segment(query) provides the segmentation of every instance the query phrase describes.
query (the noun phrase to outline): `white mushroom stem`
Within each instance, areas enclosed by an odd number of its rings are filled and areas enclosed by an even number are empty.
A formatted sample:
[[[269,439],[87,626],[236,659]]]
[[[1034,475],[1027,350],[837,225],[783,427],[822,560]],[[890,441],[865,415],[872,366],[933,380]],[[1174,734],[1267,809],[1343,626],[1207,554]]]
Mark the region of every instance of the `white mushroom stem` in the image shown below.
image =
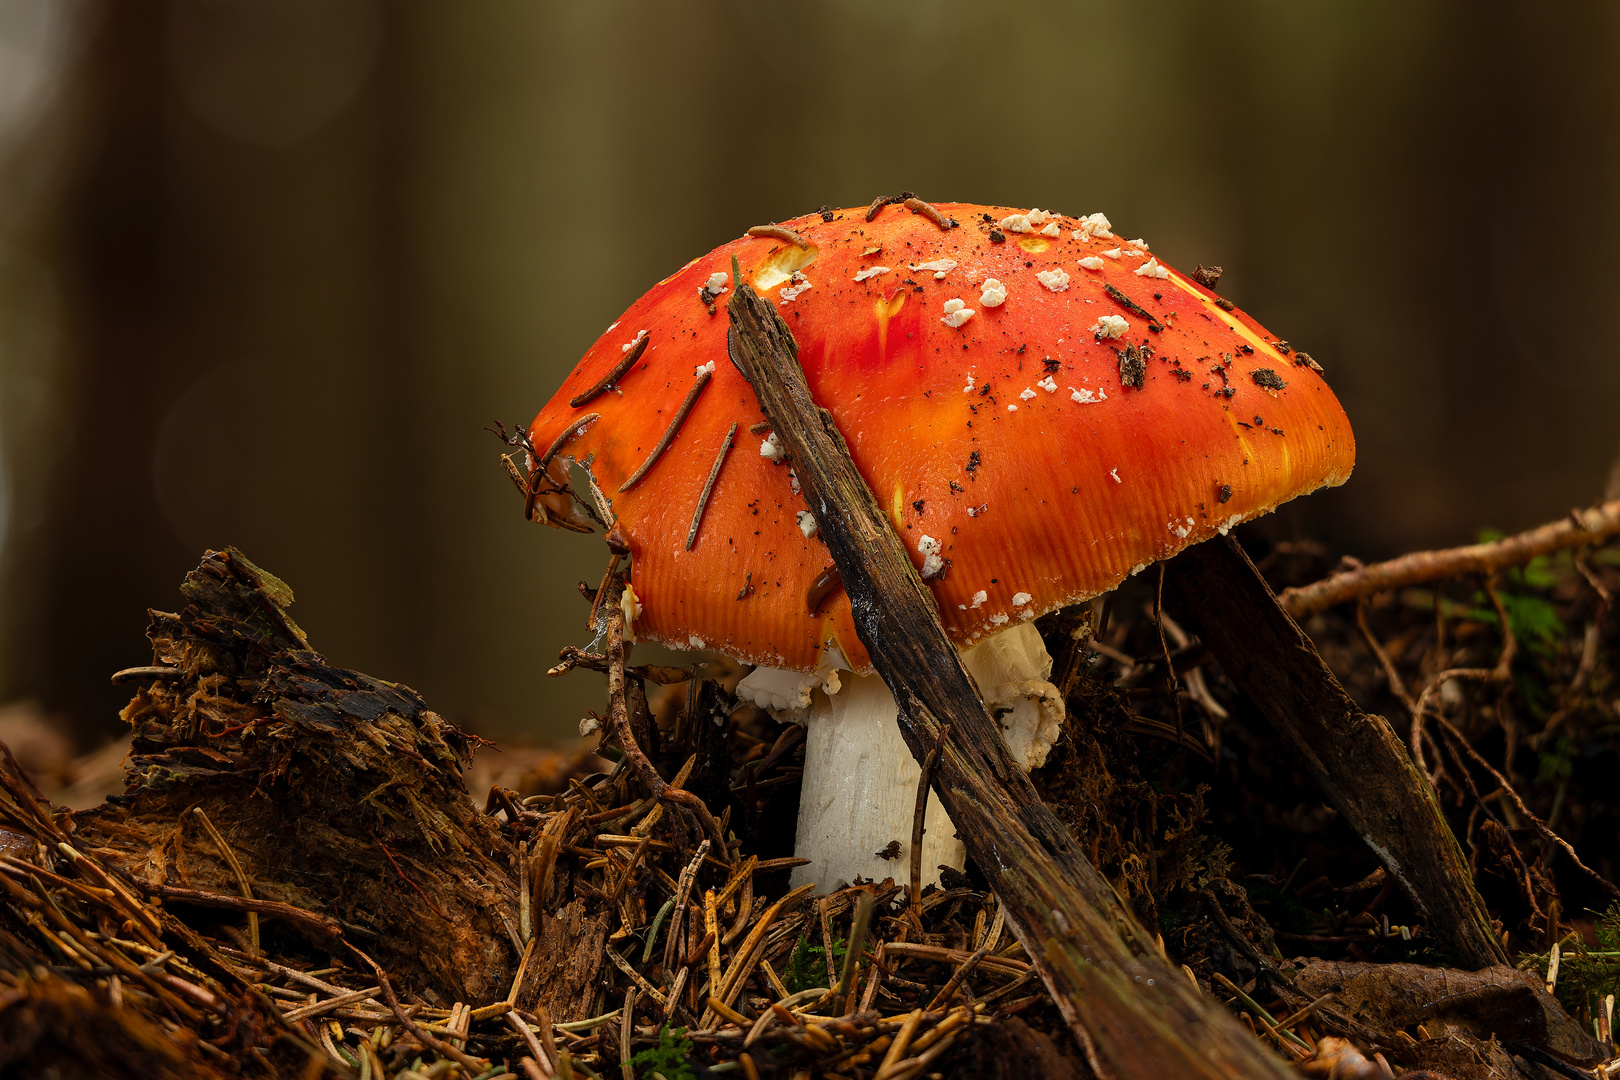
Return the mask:
[[[908,880],[911,852],[911,834],[920,768],[900,734],[895,701],[880,676],[846,676],[842,690],[829,698],[817,694],[807,719],[804,768],[794,854],[812,861],[793,870],[791,887],[814,881],[824,892],[853,881],[856,874],[871,879]],[[925,819],[923,883],[938,882],[940,863],[961,869],[966,852],[937,797],[931,793]],[[877,855],[895,841],[899,843],[895,860]]]
[[[900,734],[897,705],[880,677],[839,674],[843,659],[831,648],[817,673],[758,668],[739,684],[738,693],[784,717],[808,725],[795,854],[811,861],[793,871],[792,886],[814,882],[821,890],[831,890],[856,878],[909,880],[911,833],[920,768]],[[1022,623],[992,636],[963,653],[963,661],[1001,725],[1010,750],[1023,768],[1043,765],[1063,720],[1063,703],[1050,678],[1052,661],[1032,623]],[[941,865],[962,869],[966,851],[936,795],[929,795],[923,844],[923,884],[938,883]],[[898,858],[884,859],[879,854],[898,841]]]

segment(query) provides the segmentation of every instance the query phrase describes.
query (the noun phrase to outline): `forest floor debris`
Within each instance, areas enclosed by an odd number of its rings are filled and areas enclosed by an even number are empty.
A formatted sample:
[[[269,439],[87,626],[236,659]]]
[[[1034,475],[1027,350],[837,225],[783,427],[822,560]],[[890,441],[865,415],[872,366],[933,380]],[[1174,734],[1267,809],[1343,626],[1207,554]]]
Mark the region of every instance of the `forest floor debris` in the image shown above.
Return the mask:
[[[908,868],[825,895],[789,889],[800,733],[732,696],[738,672],[725,662],[623,672],[631,737],[669,789],[701,799],[713,824],[674,798],[653,799],[621,746],[507,773],[472,802],[460,785],[477,745],[407,689],[328,665],[287,615],[287,588],[234,552],[210,555],[187,582],[182,612],[153,614],[155,666],[125,713],[135,732],[124,793],[79,813],[52,806],[8,757],[0,789],[0,1068],[87,1076],[692,1077],[1090,1076],[1084,1058],[973,866],[911,900]],[[1619,545],[1542,555],[1489,576],[1409,585],[1312,614],[1303,625],[1358,705],[1387,717],[1415,746],[1518,969],[1451,970],[1375,857],[1327,806],[1197,641],[1158,610],[1151,580],[1041,621],[1073,714],[1094,718],[1070,728],[1036,783],[1129,906],[1162,934],[1165,955],[1306,1076],[1615,1076],[1612,1003],[1620,985],[1620,911],[1613,886],[1620,849]],[[1325,578],[1337,554],[1318,544],[1247,540],[1277,590]],[[607,668],[606,658],[576,649],[560,668]]]

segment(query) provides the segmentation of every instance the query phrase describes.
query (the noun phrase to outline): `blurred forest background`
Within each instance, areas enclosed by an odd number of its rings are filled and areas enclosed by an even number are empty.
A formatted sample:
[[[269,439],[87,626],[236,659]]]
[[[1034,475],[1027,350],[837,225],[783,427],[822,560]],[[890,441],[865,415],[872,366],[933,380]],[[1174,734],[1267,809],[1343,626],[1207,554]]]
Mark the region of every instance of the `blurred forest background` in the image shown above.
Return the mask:
[[[298,620],[333,662],[411,685],[454,722],[499,739],[565,738],[601,695],[595,676],[544,677],[560,646],[586,637],[577,580],[599,578],[601,541],[526,524],[486,424],[529,420],[589,343],[655,280],[752,225],[911,188],[926,198],[1102,212],[1174,265],[1222,264],[1222,292],[1323,363],[1358,432],[1359,466],[1347,487],[1298,502],[1268,525],[1373,557],[1539,523],[1600,496],[1620,439],[1620,366],[1609,321],[1620,282],[1620,6],[1598,0],[1557,3],[1249,0],[1241,3],[905,0],[592,0],[588,3],[397,0],[0,0],[0,704],[46,716],[86,749],[120,729],[112,670],[148,662],[145,609],[175,606],[177,585],[205,548],[235,545],[296,588]]]

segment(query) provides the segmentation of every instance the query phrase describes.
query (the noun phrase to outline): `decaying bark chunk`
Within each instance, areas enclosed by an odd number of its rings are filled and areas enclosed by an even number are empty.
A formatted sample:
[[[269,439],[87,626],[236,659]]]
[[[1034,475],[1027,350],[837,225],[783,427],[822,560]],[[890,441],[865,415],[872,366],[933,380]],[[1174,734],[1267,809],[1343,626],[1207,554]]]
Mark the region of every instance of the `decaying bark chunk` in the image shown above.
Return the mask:
[[[1381,1031],[1414,1029],[1420,1024],[1437,1041],[1452,1029],[1480,1040],[1503,1040],[1535,1047],[1572,1064],[1589,1067],[1605,1059],[1607,1051],[1570,1018],[1536,975],[1501,965],[1471,972],[1406,964],[1378,964],[1313,960],[1297,976],[1299,991],[1312,998],[1333,991],[1336,1007],[1360,1022]]]
[[[612,912],[600,905],[588,910],[585,899],[576,899],[554,913],[543,913],[539,921],[535,953],[518,996],[519,1004],[532,1011],[536,1003],[543,1006],[557,1023],[567,1023],[589,1017],[604,957],[604,942],[613,920]]]
[[[122,713],[135,734],[123,794],[78,817],[77,840],[149,883],[241,896],[241,882],[212,837],[216,830],[239,862],[253,895],[330,916],[388,967],[460,1000],[486,1000],[503,995],[518,961],[507,926],[518,924],[511,844],[469,800],[461,777],[476,742],[432,711],[408,688],[328,665],[287,613],[292,591],[234,550],[209,553],[181,587],[185,605],[179,614],[153,612],[149,632],[156,664],[179,669],[180,677],[154,679]]]

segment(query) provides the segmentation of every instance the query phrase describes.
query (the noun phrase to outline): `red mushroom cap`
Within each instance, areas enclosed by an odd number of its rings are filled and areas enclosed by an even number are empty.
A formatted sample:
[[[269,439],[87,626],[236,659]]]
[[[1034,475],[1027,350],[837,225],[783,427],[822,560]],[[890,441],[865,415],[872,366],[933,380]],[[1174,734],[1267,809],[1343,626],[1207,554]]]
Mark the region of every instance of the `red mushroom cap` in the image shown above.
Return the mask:
[[[1354,442],[1347,418],[1316,364],[1204,287],[1092,220],[964,204],[935,204],[936,216],[898,206],[816,213],[723,245],[656,285],[603,334],[536,418],[529,435],[539,451],[563,443],[548,475],[566,481],[565,459],[586,462],[632,554],[637,636],[684,648],[715,648],[749,663],[810,670],[832,640],[857,672],[871,669],[843,593],[816,587],[832,560],[821,541],[802,532],[790,465],[762,455],[757,398],[727,356],[725,297],[703,289],[737,257],[745,279],[777,306],[794,335],[811,391],[835,418],[853,457],[931,587],[951,639],[962,647],[1001,627],[1109,590],[1134,571],[1318,487],[1343,483],[1354,464]],[[713,370],[665,450],[634,484],[619,490],[647,461],[704,370]],[[736,442],[718,469],[690,551],[686,542],[700,498],[733,422]],[[588,394],[637,349],[634,362],[604,391]]]

